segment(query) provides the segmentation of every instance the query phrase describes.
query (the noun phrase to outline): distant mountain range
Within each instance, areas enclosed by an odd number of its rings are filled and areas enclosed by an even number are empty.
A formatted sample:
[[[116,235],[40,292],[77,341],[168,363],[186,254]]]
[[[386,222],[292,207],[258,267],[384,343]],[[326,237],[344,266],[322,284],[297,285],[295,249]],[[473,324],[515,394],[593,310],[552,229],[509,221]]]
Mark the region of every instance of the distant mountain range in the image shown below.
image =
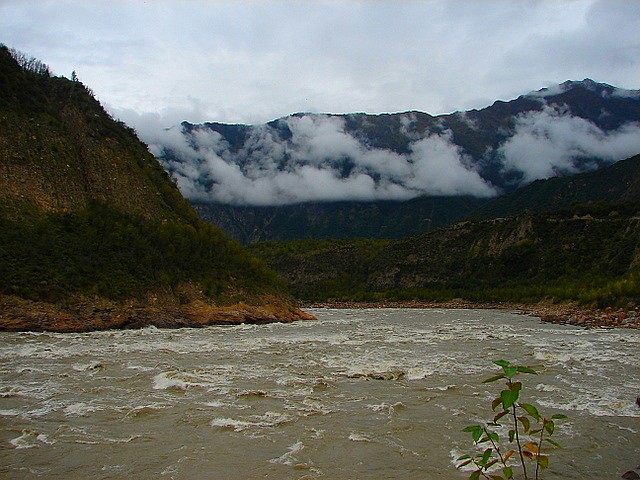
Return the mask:
[[[47,67],[0,46],[0,330],[40,330],[73,331],[146,326],[200,326],[215,323],[286,321],[310,317],[297,309],[286,288],[304,300],[431,300],[461,298],[478,301],[512,301],[569,300],[591,305],[625,307],[640,304],[640,161],[638,139],[638,93],[587,81],[571,82],[477,111],[434,117],[418,112],[389,115],[296,115],[260,126],[188,125],[166,131],[150,146],[202,217],[221,224],[248,243],[267,238],[308,238],[297,242],[258,242],[247,251],[216,228],[200,220],[166,172],[127,126],[112,119],[82,82],[52,76]],[[317,239],[312,237],[403,237],[396,239]],[[627,150],[637,155],[621,161]]]
[[[201,218],[220,227],[242,242],[331,237],[396,238],[447,225],[469,216],[478,206],[540,179],[563,177],[598,169],[640,152],[640,90],[625,90],[587,79],[571,81],[524,95],[508,102],[498,101],[485,109],[434,116],[419,111],[374,115],[360,113],[339,115],[299,113],[261,125],[234,125],[218,123],[192,124],[186,122],[151,139],[149,146],[195,208]]]

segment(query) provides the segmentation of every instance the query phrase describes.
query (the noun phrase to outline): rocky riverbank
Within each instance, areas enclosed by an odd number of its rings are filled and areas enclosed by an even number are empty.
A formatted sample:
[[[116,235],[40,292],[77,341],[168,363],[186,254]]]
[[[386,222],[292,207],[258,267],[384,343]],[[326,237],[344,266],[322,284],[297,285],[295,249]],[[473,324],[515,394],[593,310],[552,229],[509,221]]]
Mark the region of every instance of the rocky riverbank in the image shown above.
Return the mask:
[[[264,303],[257,305],[249,305],[241,302],[233,305],[219,306],[200,301],[192,302],[185,305],[168,305],[129,301],[124,303],[97,299],[76,299],[63,303],[49,303],[32,301],[13,296],[0,296],[0,331],[41,331],[64,332],[83,332],[113,329],[132,329],[153,326],[160,328],[203,327],[213,325],[225,325],[283,323],[314,319],[312,315],[305,313],[295,305],[266,299]]]
[[[510,310],[540,318],[541,322],[548,323],[565,324],[589,328],[625,328],[640,329],[640,307],[635,305],[628,308],[615,310],[610,308],[601,310],[587,309],[576,304],[551,304],[543,303],[530,305],[510,303],[478,303],[461,300],[453,300],[445,302],[423,302],[419,301],[401,302],[335,302],[307,303],[302,306],[306,308],[433,308],[454,309],[458,308],[467,309],[493,309]]]

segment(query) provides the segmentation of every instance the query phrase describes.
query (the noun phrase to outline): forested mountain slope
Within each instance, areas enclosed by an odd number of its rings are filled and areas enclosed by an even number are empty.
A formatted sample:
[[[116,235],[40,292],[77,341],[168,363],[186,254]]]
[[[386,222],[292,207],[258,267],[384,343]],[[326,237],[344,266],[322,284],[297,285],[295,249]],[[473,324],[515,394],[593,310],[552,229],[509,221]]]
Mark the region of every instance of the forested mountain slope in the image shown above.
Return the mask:
[[[476,209],[472,214],[471,218],[493,218],[518,214],[527,210],[537,212],[550,211],[569,206],[573,203],[586,203],[605,202],[613,204],[640,203],[640,154],[594,172],[589,172],[563,177],[558,177],[536,181],[513,192],[488,202]]]
[[[271,270],[216,228],[201,222],[160,165],[128,127],[111,119],[83,83],[53,76],[45,65],[2,46],[0,50],[0,329],[26,329],[81,330],[148,325],[197,325],[220,322],[292,320],[303,317]]]
[[[588,304],[606,306],[625,306],[630,302],[636,304],[640,303],[640,208],[637,203],[621,206],[598,205],[573,207],[562,211],[542,214],[524,213],[514,217],[460,223],[450,227],[396,241],[337,240],[261,243],[252,246],[252,251],[261,256],[288,281],[299,298],[315,301],[342,300],[446,300],[457,298],[482,302],[536,302],[541,300],[578,301]]]

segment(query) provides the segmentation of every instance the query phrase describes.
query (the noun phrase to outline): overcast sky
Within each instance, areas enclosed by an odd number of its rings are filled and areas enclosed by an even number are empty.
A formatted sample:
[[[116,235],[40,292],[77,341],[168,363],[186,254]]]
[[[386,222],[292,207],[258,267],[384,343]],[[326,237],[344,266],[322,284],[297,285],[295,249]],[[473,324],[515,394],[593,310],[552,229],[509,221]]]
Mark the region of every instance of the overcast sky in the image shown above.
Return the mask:
[[[183,120],[261,123],[299,111],[322,112],[392,112],[416,109],[435,114],[486,106],[497,99],[506,99],[568,79],[590,78],[625,88],[640,89],[640,0],[515,1],[497,0],[441,1],[319,1],[257,1],[86,0],[80,1],[0,0],[0,42],[40,58],[59,75],[70,76],[73,69],[113,114],[133,124],[145,114],[156,113],[167,126]]]

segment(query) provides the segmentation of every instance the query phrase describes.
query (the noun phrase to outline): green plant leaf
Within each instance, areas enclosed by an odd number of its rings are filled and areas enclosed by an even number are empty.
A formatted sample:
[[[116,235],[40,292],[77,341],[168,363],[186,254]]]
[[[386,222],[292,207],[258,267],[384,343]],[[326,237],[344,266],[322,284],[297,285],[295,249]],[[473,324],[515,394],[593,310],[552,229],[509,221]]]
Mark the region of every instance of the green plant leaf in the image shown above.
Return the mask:
[[[490,439],[497,443],[498,442],[500,441],[499,436],[499,435],[493,432],[490,432],[488,435]]]
[[[458,465],[459,466],[455,467],[459,469],[471,463],[472,461],[473,460],[469,459]]]
[[[501,393],[501,400],[504,410],[508,410],[519,398],[519,392],[511,390],[503,390]]]
[[[500,379],[505,378],[505,375],[503,374],[499,374],[484,380],[482,383],[488,383],[496,381]]]
[[[492,480],[505,480],[504,477],[503,477],[499,475],[495,475],[493,474],[488,477]]]
[[[513,378],[513,377],[517,372],[517,368],[512,366],[502,366],[503,370],[506,377],[509,379]]]
[[[487,448],[484,452],[481,461],[479,462],[478,463],[486,468],[488,467],[487,463],[491,457],[492,455],[493,450],[491,448]]]
[[[513,478],[513,469],[510,467],[504,467],[502,470],[507,479]]]
[[[508,434],[510,443],[511,442],[513,442],[515,437],[515,430],[511,429],[513,430],[509,430]]]
[[[496,360],[498,361],[494,361],[493,363],[499,366],[504,367],[506,366],[507,368],[510,364],[510,362],[503,360]]]
[[[537,372],[531,368],[530,367],[522,366],[518,366],[517,369],[518,372],[523,373],[527,373],[537,375]]]
[[[555,420],[556,419],[568,419],[568,416],[567,416],[563,414],[553,414],[551,418]]]
[[[482,427],[478,425],[464,427],[463,432],[470,432],[474,441],[475,442],[479,442],[478,441],[481,437],[483,433],[483,431]]]
[[[481,474],[481,470],[477,470],[473,472],[470,475],[468,480],[477,480],[479,479]]]
[[[519,406],[525,410],[530,416],[539,421],[541,417],[540,416],[538,411],[536,407],[530,404],[524,403],[520,403]]]
[[[549,420],[545,420],[544,423],[544,428],[548,433],[549,435],[553,435],[553,433],[555,429],[555,425],[553,421]]]
[[[462,455],[456,459],[456,463],[457,462],[464,460],[470,459],[473,458],[469,455]]]

